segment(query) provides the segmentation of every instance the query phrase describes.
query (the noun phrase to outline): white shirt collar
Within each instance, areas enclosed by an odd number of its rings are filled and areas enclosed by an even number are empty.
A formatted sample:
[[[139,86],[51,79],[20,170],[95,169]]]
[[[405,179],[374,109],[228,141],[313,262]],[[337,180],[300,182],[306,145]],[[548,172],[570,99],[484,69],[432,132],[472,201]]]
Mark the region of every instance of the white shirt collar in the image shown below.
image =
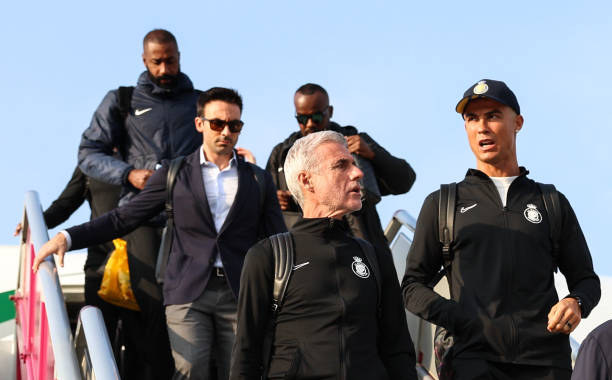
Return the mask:
[[[199,149],[200,163],[200,165],[206,165],[206,166],[210,165],[214,165],[217,166],[215,164],[207,160],[205,154],[204,155],[203,145],[201,145]],[[237,159],[236,154],[234,150],[232,150],[232,157],[230,160],[228,168],[229,167],[233,167],[237,163]]]

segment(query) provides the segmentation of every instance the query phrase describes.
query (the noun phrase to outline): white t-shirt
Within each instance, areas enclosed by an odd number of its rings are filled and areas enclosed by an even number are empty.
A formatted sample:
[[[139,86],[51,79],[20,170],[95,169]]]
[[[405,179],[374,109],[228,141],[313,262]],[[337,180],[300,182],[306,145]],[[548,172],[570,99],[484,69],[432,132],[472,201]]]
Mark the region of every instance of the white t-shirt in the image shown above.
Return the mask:
[[[510,177],[490,177],[494,183],[499,193],[502,203],[504,207],[506,206],[507,196],[508,190],[511,184],[518,176],[512,176]]]

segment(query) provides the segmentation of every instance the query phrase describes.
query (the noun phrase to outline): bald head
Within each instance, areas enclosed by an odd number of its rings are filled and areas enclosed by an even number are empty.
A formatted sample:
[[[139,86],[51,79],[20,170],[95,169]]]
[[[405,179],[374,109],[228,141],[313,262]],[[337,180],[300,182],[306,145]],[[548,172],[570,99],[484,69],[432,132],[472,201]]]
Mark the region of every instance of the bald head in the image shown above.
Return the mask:
[[[170,44],[174,44],[178,51],[178,45],[176,39],[172,33],[166,30],[162,29],[154,29],[145,35],[143,42],[143,49],[146,49],[148,43],[151,42],[157,44],[163,45]]]

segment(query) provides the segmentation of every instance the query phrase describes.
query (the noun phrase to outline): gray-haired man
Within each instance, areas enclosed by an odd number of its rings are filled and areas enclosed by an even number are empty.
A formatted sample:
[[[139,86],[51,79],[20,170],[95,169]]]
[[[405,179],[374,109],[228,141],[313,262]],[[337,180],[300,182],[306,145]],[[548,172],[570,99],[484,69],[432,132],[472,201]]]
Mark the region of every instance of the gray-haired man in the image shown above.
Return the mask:
[[[231,379],[260,379],[262,364],[269,369],[263,378],[372,379],[416,379],[414,350],[407,327],[396,273],[390,256],[385,252],[376,255],[381,279],[374,279],[372,264],[358,241],[350,235],[350,229],[342,217],[362,207],[359,181],[363,175],[349,152],[345,138],[337,132],[324,131],[313,133],[296,141],[288,153],[284,166],[284,171],[290,191],[303,210],[304,218],[295,225],[291,233],[295,247],[294,266],[282,306],[277,315],[270,357],[262,358],[263,344],[270,316],[274,270],[270,240],[266,239],[251,248],[247,254],[241,278],[238,306],[238,326],[232,361]],[[379,281],[384,292],[376,291]]]

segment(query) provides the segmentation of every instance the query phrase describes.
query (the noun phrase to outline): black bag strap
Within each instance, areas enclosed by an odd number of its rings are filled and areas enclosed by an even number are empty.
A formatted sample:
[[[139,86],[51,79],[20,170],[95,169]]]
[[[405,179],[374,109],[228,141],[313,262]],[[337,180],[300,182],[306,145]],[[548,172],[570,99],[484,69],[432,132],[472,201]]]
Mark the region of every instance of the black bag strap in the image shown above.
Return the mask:
[[[549,219],[550,229],[550,237],[553,249],[552,253],[555,264],[555,273],[557,270],[556,264],[560,251],[561,223],[562,219],[561,207],[559,195],[554,185],[548,184],[537,183],[540,190],[545,208]]]
[[[272,246],[274,261],[274,273],[273,290],[272,299],[273,297],[272,311],[274,315],[274,320],[282,306],[288,283],[293,270],[294,262],[294,252],[293,239],[290,232],[285,232],[268,237]]]
[[[377,254],[372,244],[365,240],[355,237],[352,238],[357,241],[357,242],[364,253],[369,263],[372,270],[372,273],[375,279],[377,288],[377,315],[380,319],[381,315],[382,280],[380,268],[378,262]]]
[[[125,121],[129,113],[131,105],[131,101],[134,89],[134,86],[121,86],[118,88],[119,110],[123,122],[125,125]]]
[[[163,281],[171,247],[174,227],[173,202],[173,191],[178,173],[181,168],[185,158],[184,156],[178,156],[170,162],[167,174],[166,182],[167,198],[165,204],[165,210],[167,217],[166,227],[163,235],[162,244],[159,251],[162,258],[158,258],[159,262],[156,272],[156,276],[158,283],[162,283]]]
[[[454,225],[457,189],[457,184],[453,182],[449,184],[442,184],[440,187],[438,224],[439,226],[439,240],[442,246],[442,254],[444,263],[444,267],[436,274],[429,285],[433,288],[450,270],[453,258],[451,247],[454,236]]]

